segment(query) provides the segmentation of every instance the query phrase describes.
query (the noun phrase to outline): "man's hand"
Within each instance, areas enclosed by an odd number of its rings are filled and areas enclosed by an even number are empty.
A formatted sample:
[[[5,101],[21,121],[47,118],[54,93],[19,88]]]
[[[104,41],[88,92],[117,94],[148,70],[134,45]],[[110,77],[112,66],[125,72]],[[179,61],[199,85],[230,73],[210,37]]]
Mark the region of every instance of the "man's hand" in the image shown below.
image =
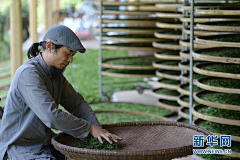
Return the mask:
[[[107,140],[111,145],[112,143],[112,142],[109,138],[109,136],[111,136],[113,141],[116,142],[118,142],[118,140],[122,140],[123,139],[114,134],[112,134],[108,131],[105,129],[103,129],[99,126],[94,125],[92,124],[91,126],[90,133],[93,137],[97,137],[101,144],[102,142],[103,144],[102,137]]]

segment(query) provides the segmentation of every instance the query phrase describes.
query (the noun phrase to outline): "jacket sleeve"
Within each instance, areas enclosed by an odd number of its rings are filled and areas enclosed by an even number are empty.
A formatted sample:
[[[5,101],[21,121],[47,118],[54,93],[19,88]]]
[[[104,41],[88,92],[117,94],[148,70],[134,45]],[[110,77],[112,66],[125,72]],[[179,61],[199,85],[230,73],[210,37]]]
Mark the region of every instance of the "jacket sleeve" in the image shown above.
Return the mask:
[[[95,125],[100,125],[100,124],[95,114],[91,108],[80,93],[74,89],[70,83],[69,83],[65,77],[63,77],[63,86],[60,104],[70,113],[77,117],[81,118],[90,122]]]
[[[63,111],[59,109],[53,98],[47,89],[47,87],[44,82],[43,78],[41,78],[41,74],[38,73],[38,71],[32,68],[28,68],[23,71],[19,77],[18,82],[18,91],[23,100],[26,104],[47,127],[57,129],[62,131],[68,134],[80,139],[84,139],[89,134],[91,123],[88,121]]]

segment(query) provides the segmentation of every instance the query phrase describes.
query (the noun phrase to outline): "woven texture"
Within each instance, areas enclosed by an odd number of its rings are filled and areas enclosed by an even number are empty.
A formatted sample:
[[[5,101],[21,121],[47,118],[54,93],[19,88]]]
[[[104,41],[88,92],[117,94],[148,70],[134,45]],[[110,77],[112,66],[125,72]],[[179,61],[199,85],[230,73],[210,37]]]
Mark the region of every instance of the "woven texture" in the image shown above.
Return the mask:
[[[71,142],[74,138],[64,133],[61,133],[52,138],[52,143],[55,148],[65,155],[67,155],[72,158],[93,159],[111,160],[109,159],[123,160],[136,159],[141,160],[170,159],[190,155],[192,154],[193,144],[193,135],[202,135],[206,136],[211,134],[210,132],[197,126],[179,122],[171,122],[130,122],[113,124],[105,125],[102,127],[123,138],[123,140],[119,144],[124,148],[120,151],[112,151],[100,150],[88,149],[72,147]]]

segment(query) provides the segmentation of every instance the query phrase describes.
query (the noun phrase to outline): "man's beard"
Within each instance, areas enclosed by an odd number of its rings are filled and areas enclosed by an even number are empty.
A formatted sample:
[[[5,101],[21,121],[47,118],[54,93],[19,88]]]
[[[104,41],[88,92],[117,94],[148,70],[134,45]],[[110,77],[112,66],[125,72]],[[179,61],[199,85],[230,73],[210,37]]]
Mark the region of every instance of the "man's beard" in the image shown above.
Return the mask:
[[[50,69],[53,80],[54,79],[60,78],[60,77],[63,73],[65,71],[65,67],[64,69],[58,69],[55,67],[51,67]]]

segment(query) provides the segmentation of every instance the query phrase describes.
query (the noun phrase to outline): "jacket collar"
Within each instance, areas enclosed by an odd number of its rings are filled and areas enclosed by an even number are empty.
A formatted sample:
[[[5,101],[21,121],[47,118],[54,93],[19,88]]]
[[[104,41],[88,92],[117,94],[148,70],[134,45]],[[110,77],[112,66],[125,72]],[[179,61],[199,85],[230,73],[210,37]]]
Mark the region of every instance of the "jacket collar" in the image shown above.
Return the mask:
[[[42,53],[41,52],[35,57],[36,59],[39,63],[42,68],[47,75],[48,76],[51,78],[52,78],[52,74],[51,73],[50,68],[46,63],[42,57]]]

